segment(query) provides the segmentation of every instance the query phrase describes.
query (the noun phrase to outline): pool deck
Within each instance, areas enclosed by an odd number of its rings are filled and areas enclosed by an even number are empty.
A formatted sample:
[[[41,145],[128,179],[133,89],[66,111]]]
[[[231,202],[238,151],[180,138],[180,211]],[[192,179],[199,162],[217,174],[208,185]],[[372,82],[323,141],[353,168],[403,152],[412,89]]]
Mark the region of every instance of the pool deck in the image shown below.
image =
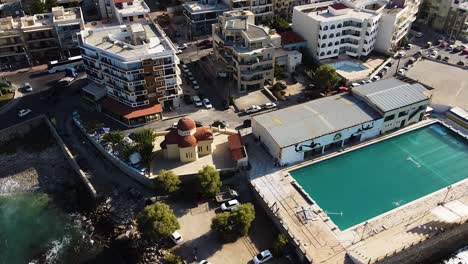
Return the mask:
[[[379,57],[372,56],[364,62],[360,60],[353,59],[349,57],[345,59],[341,58],[333,60],[329,60],[323,61],[323,64],[330,64],[338,62],[349,61],[355,62],[363,65],[367,67],[367,69],[359,71],[349,72],[338,70],[337,69],[337,73],[341,75],[344,78],[351,82],[367,79],[368,79],[370,74],[385,61],[383,58]]]
[[[312,199],[298,190],[302,188],[298,185],[294,187],[295,180],[289,175],[288,171],[312,164],[355,149],[360,148],[435,122],[435,120],[426,120],[401,130],[349,148],[340,153],[334,153],[278,171],[262,177],[252,178],[251,183],[265,205],[270,208],[269,213],[274,215],[278,222],[294,240],[306,257],[316,263],[347,263],[346,254],[363,263],[373,263],[377,260],[398,252],[407,247],[425,240],[439,233],[441,229],[450,226],[443,219],[431,212],[435,207],[439,211],[450,211],[455,222],[459,224],[468,224],[468,178],[452,185],[451,189],[445,188],[435,192],[362,223],[342,231],[338,229],[330,219]],[[442,202],[446,202],[445,206],[438,206]]]

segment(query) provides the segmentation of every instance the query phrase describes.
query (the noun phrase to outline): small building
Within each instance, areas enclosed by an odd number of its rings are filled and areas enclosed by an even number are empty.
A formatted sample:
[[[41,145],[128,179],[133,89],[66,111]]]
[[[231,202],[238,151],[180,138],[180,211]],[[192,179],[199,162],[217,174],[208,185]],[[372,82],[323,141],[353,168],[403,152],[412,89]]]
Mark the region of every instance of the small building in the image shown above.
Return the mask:
[[[179,120],[176,127],[171,129],[169,133],[165,135],[165,139],[160,145],[165,157],[169,159],[179,159],[183,162],[189,162],[197,160],[201,156],[213,154],[212,153],[213,134],[210,128],[200,127],[197,128],[195,123],[191,118],[185,117]]]
[[[275,158],[275,164],[282,165],[298,162],[316,155],[319,155],[332,148],[340,148],[349,142],[357,142],[378,136],[383,124],[382,116],[362,101],[348,94],[342,94],[316,100],[252,117],[252,132],[255,138],[264,144],[269,153]]]
[[[388,79],[356,87],[352,89],[352,94],[356,97],[362,100],[383,116],[384,121],[381,133],[385,133],[391,130],[398,129],[423,120],[426,109],[430,102],[431,98],[431,92],[426,87],[419,83],[409,83],[393,78]]]
[[[229,6],[223,2],[218,0],[203,0],[199,1],[187,2],[182,5],[184,10],[183,10],[189,30],[190,37],[195,35],[206,34],[210,32],[213,24],[215,24],[218,20],[218,16],[221,16],[224,12],[229,10]]]
[[[245,148],[245,146],[239,131],[237,132],[239,133],[232,135],[231,134],[228,138],[229,148],[231,152],[232,159],[236,162],[237,167],[246,167],[248,164],[248,159],[247,152]]]
[[[296,50],[288,50],[281,48],[279,48],[275,50],[275,67],[279,67],[283,68],[284,72],[289,74],[293,73],[296,69],[297,66],[302,63],[302,53]]]
[[[287,50],[299,50],[303,48],[307,48],[307,43],[305,39],[294,31],[287,31],[283,32],[278,32],[278,33],[281,37],[281,47]]]

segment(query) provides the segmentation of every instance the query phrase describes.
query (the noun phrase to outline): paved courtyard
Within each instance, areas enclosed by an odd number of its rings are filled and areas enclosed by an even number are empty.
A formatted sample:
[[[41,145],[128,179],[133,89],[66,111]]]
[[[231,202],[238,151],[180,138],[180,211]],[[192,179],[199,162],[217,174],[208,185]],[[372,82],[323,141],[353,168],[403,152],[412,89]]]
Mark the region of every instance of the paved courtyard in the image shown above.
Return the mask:
[[[163,136],[157,138],[155,144],[155,155],[152,164],[152,174],[155,175],[162,169],[171,170],[178,175],[184,175],[195,174],[205,166],[208,165],[213,166],[219,170],[232,169],[236,167],[236,162],[232,159],[228,141],[228,135],[226,135],[215,132],[214,134],[213,149],[212,155],[200,156],[198,160],[191,162],[181,162],[180,160],[170,159],[166,159],[163,155],[162,149],[160,147],[160,143],[164,140]]]
[[[437,62],[426,60],[421,60],[414,65],[406,74],[408,77],[416,80],[422,83],[435,88],[431,106],[435,109],[436,112],[442,112],[447,110],[451,107],[458,106],[468,110],[468,74],[467,70]]]
[[[253,105],[260,105],[271,102],[271,100],[261,91],[263,90],[255,90],[257,91],[253,91],[246,94],[239,94],[237,95],[240,96],[235,99],[235,103],[240,112],[241,111]]]

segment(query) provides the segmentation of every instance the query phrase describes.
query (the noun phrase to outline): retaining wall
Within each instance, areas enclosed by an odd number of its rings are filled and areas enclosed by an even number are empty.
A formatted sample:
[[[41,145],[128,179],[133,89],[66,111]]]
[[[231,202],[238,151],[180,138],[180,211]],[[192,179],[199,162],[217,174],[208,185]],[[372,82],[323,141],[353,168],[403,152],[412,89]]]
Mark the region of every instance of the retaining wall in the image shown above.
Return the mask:
[[[73,118],[73,122],[74,124],[94,146],[100,153],[114,165],[127,175],[133,179],[150,188],[154,188],[153,182],[147,177],[141,174],[135,169],[129,166],[124,162],[107,152],[100,143],[95,141],[91,136],[89,136],[79,121]]]

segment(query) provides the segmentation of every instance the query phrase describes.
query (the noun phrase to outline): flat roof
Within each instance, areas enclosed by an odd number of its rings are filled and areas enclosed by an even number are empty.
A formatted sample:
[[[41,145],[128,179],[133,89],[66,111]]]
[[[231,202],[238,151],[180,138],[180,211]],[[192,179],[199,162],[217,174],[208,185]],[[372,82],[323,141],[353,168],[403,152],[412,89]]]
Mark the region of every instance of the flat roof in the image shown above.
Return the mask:
[[[204,4],[197,2],[188,2],[183,4],[183,7],[188,10],[191,14],[203,13],[220,11],[224,11],[229,10],[229,6],[225,4],[220,3],[211,5],[212,4]]]
[[[366,100],[381,111],[386,112],[410,105],[419,102],[429,99],[429,91],[421,83],[415,83],[411,84],[391,77],[390,79],[382,80],[353,88],[352,93]]]
[[[253,119],[266,129],[280,147],[285,147],[345,129],[350,127],[381,118],[380,114],[370,107],[364,102],[348,94],[341,94],[316,100],[260,115],[254,116]]]
[[[325,7],[332,6],[336,3],[329,1],[331,2],[323,2],[315,3],[304,5],[294,7],[296,10],[301,12],[318,21],[323,22],[328,22],[338,20],[350,19],[354,19],[361,20],[368,19],[377,15],[373,13],[369,12],[361,11],[357,11],[351,8],[350,8],[343,14],[336,15],[331,13]],[[342,10],[342,8],[337,10]]]

